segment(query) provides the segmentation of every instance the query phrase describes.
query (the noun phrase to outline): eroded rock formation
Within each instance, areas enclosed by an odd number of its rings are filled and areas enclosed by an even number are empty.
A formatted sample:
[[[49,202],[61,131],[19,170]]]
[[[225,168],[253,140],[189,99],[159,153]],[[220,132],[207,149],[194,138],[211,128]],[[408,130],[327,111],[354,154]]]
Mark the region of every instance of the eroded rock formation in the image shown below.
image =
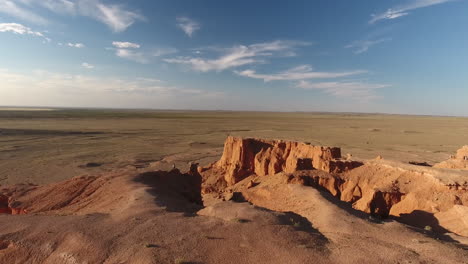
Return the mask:
[[[466,145],[459,149],[456,154],[449,159],[440,163],[434,165],[434,167],[439,168],[460,169],[468,169],[468,145]]]
[[[355,161],[341,159],[341,148],[316,146],[299,142],[276,140],[268,140],[249,138],[239,138],[229,136],[225,142],[223,155],[219,161],[204,168],[199,168],[202,175],[209,171],[213,174],[223,175],[223,179],[217,179],[216,183],[230,187],[250,175],[254,174],[259,176],[272,175],[281,172],[291,173],[300,170],[310,170],[314,169],[336,173],[343,172],[362,165],[362,163]]]
[[[465,215],[468,202],[468,178],[464,172],[455,170],[451,171],[424,166],[419,166],[383,160],[370,160],[364,163],[341,158],[340,148],[313,146],[308,144],[297,142],[228,137],[225,143],[223,155],[219,161],[203,168],[198,168],[203,180],[202,193],[217,193],[218,197],[229,200],[233,193],[247,197],[258,197],[256,186],[262,186],[262,182],[274,175],[282,175],[279,184],[290,183],[308,186],[327,191],[338,199],[352,204],[353,208],[380,217],[394,216],[406,223],[422,227],[429,225],[435,230],[443,232],[448,230],[463,235],[463,228],[468,229],[468,224],[463,221],[454,222],[454,215]],[[467,162],[468,146],[458,151],[454,161],[462,163]]]

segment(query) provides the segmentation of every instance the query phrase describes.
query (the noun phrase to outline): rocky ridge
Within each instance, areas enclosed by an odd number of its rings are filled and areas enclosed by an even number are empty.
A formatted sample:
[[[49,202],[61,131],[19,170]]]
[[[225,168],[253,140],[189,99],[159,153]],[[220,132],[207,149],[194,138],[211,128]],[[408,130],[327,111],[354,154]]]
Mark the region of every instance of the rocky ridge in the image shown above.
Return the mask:
[[[199,172],[204,176],[205,187],[210,188],[222,188],[233,185],[242,180],[248,176],[253,174],[261,176],[270,175],[281,172],[291,173],[300,170],[310,170],[314,169],[332,173],[337,173],[346,171],[362,165],[361,162],[343,159],[341,157],[341,149],[336,147],[329,147],[315,146],[305,143],[290,141],[257,139],[251,138],[240,138],[229,136],[226,140],[224,146],[224,151],[220,160],[205,167],[200,167]]]
[[[312,146],[305,143],[246,138],[248,139],[228,137],[225,143],[223,155],[220,160],[206,167],[199,167],[198,170],[202,176],[202,192],[206,194],[213,193],[224,199],[235,199],[239,196],[231,193],[239,193],[245,198],[251,197],[254,190],[264,179],[276,174],[282,174],[282,183],[294,183],[325,190],[340,200],[351,204],[353,208],[381,218],[394,217],[403,222],[420,227],[431,226],[435,231],[446,232],[450,231],[465,236],[468,223],[453,220],[454,215],[468,217],[465,209],[468,205],[468,174],[456,171],[447,171],[443,169],[399,163],[380,159],[363,162],[342,159],[340,149],[335,147]],[[464,153],[464,149],[457,154],[457,160]]]

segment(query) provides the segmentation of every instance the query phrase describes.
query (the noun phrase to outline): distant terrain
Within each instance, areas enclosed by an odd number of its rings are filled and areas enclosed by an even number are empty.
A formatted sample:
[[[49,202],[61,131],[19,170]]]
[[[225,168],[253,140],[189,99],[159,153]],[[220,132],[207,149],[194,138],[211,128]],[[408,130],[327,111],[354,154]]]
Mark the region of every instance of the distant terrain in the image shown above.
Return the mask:
[[[460,147],[468,142],[468,118],[369,114],[333,113],[283,113],[261,112],[199,111],[110,110],[100,109],[56,109],[52,111],[37,111],[38,109],[9,109],[0,111],[0,185],[22,183],[44,184],[66,179],[78,175],[110,170],[127,166],[145,167],[156,162],[163,168],[170,168],[173,164],[182,169],[187,169],[189,161],[196,161],[203,165],[218,159],[221,153],[224,140],[228,135],[291,140],[309,142],[314,145],[339,146],[344,154],[351,153],[355,159],[369,159],[380,155],[385,158],[405,162],[413,161],[435,163],[446,159]]]

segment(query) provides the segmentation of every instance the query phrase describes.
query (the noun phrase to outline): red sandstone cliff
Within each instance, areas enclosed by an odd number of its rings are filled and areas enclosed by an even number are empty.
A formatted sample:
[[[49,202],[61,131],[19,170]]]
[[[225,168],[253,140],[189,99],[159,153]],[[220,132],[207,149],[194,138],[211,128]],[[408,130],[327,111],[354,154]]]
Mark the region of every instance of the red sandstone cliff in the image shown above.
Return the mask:
[[[316,146],[298,142],[277,140],[268,140],[249,138],[240,138],[229,136],[225,142],[223,155],[219,161],[204,168],[200,168],[201,173],[208,176],[204,177],[206,181],[212,181],[207,185],[212,185],[216,182],[219,185],[230,186],[235,184],[250,175],[254,174],[259,176],[272,175],[281,172],[291,173],[298,170],[310,170],[314,169],[336,173],[343,172],[362,165],[362,163],[348,160],[341,160],[341,148]],[[215,182],[211,178],[213,174],[225,176],[222,178],[217,177]]]

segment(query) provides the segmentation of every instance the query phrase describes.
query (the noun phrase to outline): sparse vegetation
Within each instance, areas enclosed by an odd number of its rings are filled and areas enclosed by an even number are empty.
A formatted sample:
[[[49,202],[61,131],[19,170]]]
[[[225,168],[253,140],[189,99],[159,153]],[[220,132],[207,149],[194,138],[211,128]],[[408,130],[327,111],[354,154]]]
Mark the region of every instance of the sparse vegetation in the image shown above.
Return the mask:
[[[184,258],[179,257],[175,259],[174,263],[177,264],[182,264],[187,263]]]
[[[242,223],[246,223],[250,221],[247,219],[237,218],[232,219],[233,222]]]
[[[146,243],[145,246],[147,248],[154,248],[159,247],[155,244],[149,243]]]

